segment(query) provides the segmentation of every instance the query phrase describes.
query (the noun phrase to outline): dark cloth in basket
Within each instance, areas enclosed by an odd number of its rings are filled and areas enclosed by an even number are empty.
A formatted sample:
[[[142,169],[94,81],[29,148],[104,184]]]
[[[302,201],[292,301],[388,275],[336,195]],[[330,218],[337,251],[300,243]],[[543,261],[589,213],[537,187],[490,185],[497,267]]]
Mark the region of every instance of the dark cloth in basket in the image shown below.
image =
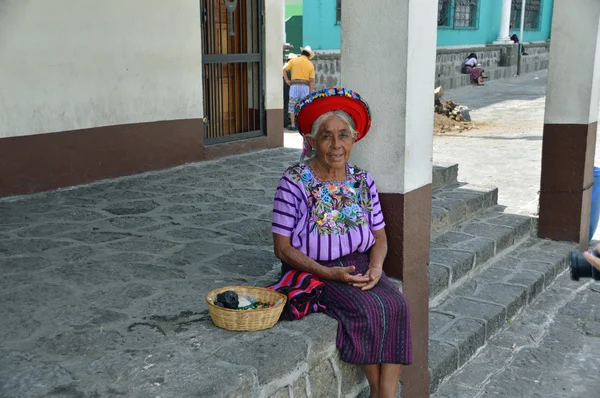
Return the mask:
[[[316,276],[309,273],[296,270],[290,270],[285,273],[280,281],[276,284],[266,287],[269,289],[277,291],[287,296],[287,302],[282,312],[281,319],[288,320],[297,320],[311,313],[324,311],[327,307],[318,300],[323,292],[324,283]]]

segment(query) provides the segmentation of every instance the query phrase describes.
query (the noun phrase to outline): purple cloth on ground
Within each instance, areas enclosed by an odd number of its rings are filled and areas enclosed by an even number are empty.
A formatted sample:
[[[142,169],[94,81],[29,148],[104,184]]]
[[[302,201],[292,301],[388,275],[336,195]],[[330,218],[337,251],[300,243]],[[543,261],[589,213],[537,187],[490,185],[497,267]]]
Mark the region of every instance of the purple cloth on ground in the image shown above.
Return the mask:
[[[478,67],[474,67],[466,66],[465,69],[466,72],[470,75],[471,81],[476,82],[479,78],[482,75],[483,71],[482,69]]]

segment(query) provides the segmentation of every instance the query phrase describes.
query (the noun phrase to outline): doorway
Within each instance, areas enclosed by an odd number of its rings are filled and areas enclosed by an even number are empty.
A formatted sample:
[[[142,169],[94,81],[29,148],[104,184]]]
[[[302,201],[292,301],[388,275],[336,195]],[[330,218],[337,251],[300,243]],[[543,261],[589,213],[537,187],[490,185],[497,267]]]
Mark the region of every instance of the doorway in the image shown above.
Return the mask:
[[[264,114],[262,34],[263,17],[262,0],[201,0],[202,12],[203,87],[205,127],[205,143],[210,145],[225,142],[262,136],[264,131]]]

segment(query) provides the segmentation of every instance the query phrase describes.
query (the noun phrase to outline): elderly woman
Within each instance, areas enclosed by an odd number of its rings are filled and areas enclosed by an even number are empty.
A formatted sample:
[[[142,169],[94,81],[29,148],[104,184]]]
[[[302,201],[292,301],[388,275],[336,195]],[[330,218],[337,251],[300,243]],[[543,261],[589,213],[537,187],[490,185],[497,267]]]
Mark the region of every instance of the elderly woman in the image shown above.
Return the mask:
[[[281,260],[284,274],[292,270],[304,271],[324,284],[319,300],[327,315],[338,320],[337,345],[342,361],[362,366],[369,383],[372,397],[395,397],[402,364],[410,364],[412,360],[409,318],[409,311],[406,300],[395,285],[388,279],[382,269],[387,250],[385,225],[374,180],[370,174],[348,162],[354,144],[367,134],[371,121],[368,105],[357,93],[347,89],[325,89],[305,97],[296,107],[298,130],[305,137],[307,159],[288,168],[282,177],[275,193],[272,228],[276,256]]]

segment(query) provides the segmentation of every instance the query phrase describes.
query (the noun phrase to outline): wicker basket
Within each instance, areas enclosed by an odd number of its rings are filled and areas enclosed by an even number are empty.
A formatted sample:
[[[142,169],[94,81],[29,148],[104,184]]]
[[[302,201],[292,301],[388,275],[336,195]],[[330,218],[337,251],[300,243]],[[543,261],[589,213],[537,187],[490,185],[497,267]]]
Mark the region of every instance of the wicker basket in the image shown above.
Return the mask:
[[[273,327],[279,319],[287,300],[286,296],[278,292],[264,288],[247,286],[227,286],[211,291],[206,297],[210,316],[216,326],[229,330],[244,331],[253,331],[267,329]],[[281,303],[272,307],[252,310],[240,310],[228,309],[214,305],[217,295],[228,290],[234,291],[239,295],[249,295],[259,301],[274,303],[282,299]]]

